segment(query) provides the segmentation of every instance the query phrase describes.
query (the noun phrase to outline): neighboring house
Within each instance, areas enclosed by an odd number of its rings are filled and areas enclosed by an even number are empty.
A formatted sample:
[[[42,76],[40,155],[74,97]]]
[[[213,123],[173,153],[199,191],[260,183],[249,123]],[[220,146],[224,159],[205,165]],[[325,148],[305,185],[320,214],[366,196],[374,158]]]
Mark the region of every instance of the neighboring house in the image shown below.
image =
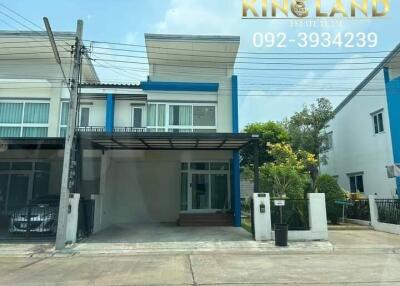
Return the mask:
[[[0,150],[0,215],[8,214],[14,209],[20,207],[33,199],[48,194],[58,194],[60,189],[62,161],[63,153],[56,149],[63,149],[63,139],[57,137],[64,134],[66,122],[60,114],[65,114],[64,100],[69,101],[69,93],[59,67],[56,63],[46,33],[40,32],[14,32],[0,31],[1,56],[0,79],[0,143],[4,143],[3,138],[21,138],[25,143],[23,148],[19,150],[18,145],[1,145],[9,150]],[[54,33],[60,48],[60,55],[63,59],[65,71],[70,71],[71,56],[70,47],[74,42],[75,33]],[[90,82],[98,82],[96,73],[90,61],[86,57],[83,59],[84,67],[82,73],[83,80]]]
[[[254,136],[238,133],[238,88],[237,77],[232,73],[240,41],[239,37],[159,35],[148,34],[145,36],[150,72],[147,81],[129,85],[99,83],[88,62],[82,81],[78,117],[78,151],[73,155],[76,162],[75,192],[80,192],[83,199],[95,199],[94,224],[95,232],[114,224],[123,223],[178,222],[182,225],[231,225],[240,226],[240,190],[239,149],[254,140]],[[35,100],[42,105],[36,107],[40,115],[32,116],[41,120],[35,128],[48,128],[34,131],[23,131],[25,122],[22,118],[22,131],[0,133],[9,150],[0,154],[1,161],[12,162],[19,156],[23,156],[25,162],[30,156],[29,151],[13,150],[21,148],[37,150],[32,154],[46,154],[61,161],[63,138],[57,138],[65,135],[68,115],[69,95],[66,89],[55,90],[48,88],[45,93],[33,93],[28,89],[18,94],[0,94],[0,108],[6,108],[7,112],[0,124],[0,129],[8,126],[14,106],[7,105],[9,101],[20,100],[30,102]],[[56,182],[49,192],[59,193],[59,174]],[[51,61],[55,71],[48,77],[61,77],[56,65]],[[61,164],[54,168],[61,175]],[[22,114],[28,110],[24,102]],[[36,137],[27,141],[27,134]],[[19,115],[23,118],[30,118],[29,115]],[[40,79],[46,81],[47,75]],[[54,94],[48,94],[51,89]],[[52,138],[37,138],[47,136]]]
[[[375,194],[382,198],[393,198],[399,195],[400,187],[399,180],[388,177],[386,167],[400,163],[400,132],[399,115],[400,99],[399,95],[400,87],[400,46],[397,46],[369,76],[335,109],[335,116],[327,125],[325,131],[328,137],[327,143],[324,147],[324,154],[328,162],[320,164],[321,173],[326,173],[336,177],[340,186],[346,190],[352,192],[358,191],[367,195]]]

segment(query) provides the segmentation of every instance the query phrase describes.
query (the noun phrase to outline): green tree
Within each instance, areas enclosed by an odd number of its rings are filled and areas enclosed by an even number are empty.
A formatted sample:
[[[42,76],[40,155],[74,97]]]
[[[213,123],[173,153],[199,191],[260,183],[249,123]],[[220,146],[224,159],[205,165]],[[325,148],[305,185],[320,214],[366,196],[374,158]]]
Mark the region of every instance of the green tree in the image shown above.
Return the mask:
[[[327,135],[322,131],[325,127],[328,121],[332,119],[334,115],[332,106],[330,102],[327,98],[319,98],[316,103],[309,106],[305,106],[302,111],[295,113],[285,124],[289,134],[292,147],[296,150],[304,150],[312,154],[320,160],[325,160],[323,156],[321,156],[321,149],[327,140]],[[314,183],[318,175],[318,170],[317,165],[310,169],[309,170]]]
[[[325,193],[327,213],[327,218],[334,224],[338,223],[342,208],[341,206],[335,203],[335,200],[343,200],[347,197],[344,192],[340,187],[334,177],[327,175],[322,175],[317,178],[316,184],[316,191],[320,193]]]
[[[250,124],[245,127],[244,132],[252,134],[256,134],[260,136],[259,145],[259,162],[260,166],[264,164],[273,160],[272,156],[267,152],[267,144],[273,144],[287,142],[289,141],[289,137],[288,133],[282,124],[273,121],[269,121],[264,123],[254,123]],[[253,165],[254,161],[254,146],[249,145],[242,149],[241,154],[241,163],[246,166]]]
[[[310,175],[307,169],[317,164],[317,160],[315,159],[314,155],[305,151],[299,151],[295,152],[289,144],[276,143],[278,144],[269,144],[269,149],[268,153],[273,157],[274,161],[263,165],[260,169],[260,177],[262,181],[265,180],[272,188],[271,192],[274,197],[278,197],[287,196],[288,198],[297,199],[304,197],[304,189],[307,183],[310,179]]]

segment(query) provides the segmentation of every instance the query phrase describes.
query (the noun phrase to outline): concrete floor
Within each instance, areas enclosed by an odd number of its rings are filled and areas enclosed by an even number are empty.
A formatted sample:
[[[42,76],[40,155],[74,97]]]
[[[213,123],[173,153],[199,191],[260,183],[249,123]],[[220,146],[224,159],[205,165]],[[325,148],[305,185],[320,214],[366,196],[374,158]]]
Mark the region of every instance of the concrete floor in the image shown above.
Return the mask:
[[[187,254],[176,254],[172,253],[131,255],[83,256],[78,254],[65,256],[21,257],[0,257],[0,285],[32,286],[47,285],[75,286],[88,285],[106,286],[117,285],[271,285],[345,285],[349,286],[372,285],[400,285],[400,236],[367,230],[363,231],[346,230],[344,231],[331,231],[329,235],[332,243],[335,247],[334,251],[329,253],[288,253],[283,250],[273,254],[245,252],[239,254],[214,252]]]
[[[83,241],[85,243],[138,243],[161,242],[186,242],[211,241],[215,242],[224,241],[247,241],[252,240],[252,235],[242,228],[232,227],[181,227],[174,224],[160,223],[158,224],[142,224],[138,225],[132,224],[122,224],[114,225],[98,233],[92,235]]]

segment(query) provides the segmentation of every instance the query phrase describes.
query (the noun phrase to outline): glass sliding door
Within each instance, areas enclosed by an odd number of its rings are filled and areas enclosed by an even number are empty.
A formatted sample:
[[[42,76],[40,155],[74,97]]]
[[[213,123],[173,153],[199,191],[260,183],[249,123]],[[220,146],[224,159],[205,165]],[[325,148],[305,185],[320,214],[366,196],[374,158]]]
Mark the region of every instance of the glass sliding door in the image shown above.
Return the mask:
[[[192,176],[192,209],[196,210],[200,210],[209,209],[210,207],[210,192],[209,175],[207,174],[194,173]]]
[[[228,196],[228,174],[211,174],[211,208],[214,209],[228,209],[229,207]]]
[[[204,211],[208,212],[219,211],[225,211],[230,209],[230,186],[229,182],[230,178],[229,163],[225,162],[194,162],[190,163],[181,163],[181,211],[186,212],[195,212]]]

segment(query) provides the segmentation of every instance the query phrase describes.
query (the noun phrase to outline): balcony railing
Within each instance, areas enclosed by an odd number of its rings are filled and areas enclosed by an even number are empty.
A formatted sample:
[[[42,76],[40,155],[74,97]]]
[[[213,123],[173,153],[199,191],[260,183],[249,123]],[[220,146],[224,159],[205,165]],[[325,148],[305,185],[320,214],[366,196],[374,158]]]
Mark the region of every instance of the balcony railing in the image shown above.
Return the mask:
[[[148,131],[147,128],[126,127],[114,127],[113,129],[113,133],[135,133],[146,132]],[[106,132],[106,128],[103,126],[89,126],[87,127],[79,127],[78,126],[77,131],[82,132],[89,132],[87,133],[94,132]]]

